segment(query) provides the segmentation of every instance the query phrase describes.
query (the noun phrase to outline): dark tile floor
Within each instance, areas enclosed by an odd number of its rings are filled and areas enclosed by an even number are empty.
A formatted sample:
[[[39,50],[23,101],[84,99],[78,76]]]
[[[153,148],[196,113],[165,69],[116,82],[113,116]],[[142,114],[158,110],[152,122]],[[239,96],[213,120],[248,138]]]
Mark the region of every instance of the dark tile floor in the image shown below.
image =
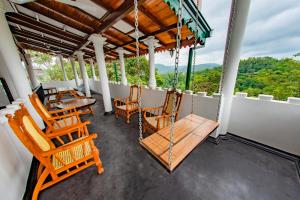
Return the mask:
[[[121,119],[117,120],[112,116],[103,116],[103,107],[101,99],[97,94],[98,103],[94,106],[95,116],[86,117],[93,122],[89,127],[90,132],[98,133],[96,144],[100,151],[105,171],[103,175],[98,175],[95,167],[91,167],[51,187],[40,193],[40,200],[53,199],[57,200],[66,199],[107,199],[111,200],[118,199],[134,200],[139,199],[170,199],[175,200],[179,199],[214,200],[238,200],[242,199],[257,200],[271,200],[300,199],[300,183],[295,164],[288,160],[233,140],[225,140],[216,145],[208,141],[197,147],[171,175],[151,156],[139,145],[138,140],[137,117],[129,126]]]

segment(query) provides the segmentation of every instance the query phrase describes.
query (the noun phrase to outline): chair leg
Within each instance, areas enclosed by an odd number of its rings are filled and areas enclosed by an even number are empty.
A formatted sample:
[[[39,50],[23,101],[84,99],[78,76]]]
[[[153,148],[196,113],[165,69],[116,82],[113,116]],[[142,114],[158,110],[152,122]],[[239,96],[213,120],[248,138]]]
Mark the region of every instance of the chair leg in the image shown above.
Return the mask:
[[[130,115],[128,114],[126,114],[126,123],[129,124],[130,122]]]
[[[98,174],[102,174],[104,171],[104,169],[101,161],[99,157],[99,152],[97,148],[95,147],[93,147],[93,156],[98,170]]]
[[[49,174],[49,172],[46,168],[38,179],[38,181],[36,185],[32,196],[32,200],[36,200],[38,199],[38,195],[43,184]]]
[[[40,162],[37,173],[37,179],[39,179],[43,171],[44,167]]]

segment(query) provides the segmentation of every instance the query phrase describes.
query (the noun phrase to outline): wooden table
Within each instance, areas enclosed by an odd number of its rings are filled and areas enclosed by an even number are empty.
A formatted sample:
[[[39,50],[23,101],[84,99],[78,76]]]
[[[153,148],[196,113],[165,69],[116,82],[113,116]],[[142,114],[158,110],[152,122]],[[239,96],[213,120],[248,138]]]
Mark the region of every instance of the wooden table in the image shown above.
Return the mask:
[[[162,163],[165,167],[171,171],[177,167],[189,153],[201,143],[218,127],[219,123],[215,121],[204,118],[194,114],[191,114],[181,119],[174,124],[174,129],[172,153],[172,159],[171,166],[169,166],[169,154],[170,136],[170,132],[171,126],[166,127],[151,135],[143,139],[140,144],[146,149]]]
[[[81,114],[86,114],[91,113],[93,112],[91,108],[91,106],[95,104],[96,103],[96,99],[88,98],[80,99],[72,98],[74,99],[70,99],[62,100],[62,102],[57,104],[57,108],[61,109],[74,108],[79,111],[81,111]],[[89,111],[84,111],[87,110]]]

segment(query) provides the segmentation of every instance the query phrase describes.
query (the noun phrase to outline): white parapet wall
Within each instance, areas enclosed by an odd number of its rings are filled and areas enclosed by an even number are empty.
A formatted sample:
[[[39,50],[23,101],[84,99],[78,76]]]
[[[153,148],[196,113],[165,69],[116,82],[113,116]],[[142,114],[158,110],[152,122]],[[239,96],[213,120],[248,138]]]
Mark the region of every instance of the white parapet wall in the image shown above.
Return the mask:
[[[247,97],[247,93],[237,93],[233,100],[232,111],[229,126],[229,132],[242,137],[294,154],[300,155],[300,102],[299,98],[290,97],[287,101],[275,101],[271,95],[261,95],[257,98]],[[215,94],[212,96],[206,96],[206,92],[201,92],[194,95],[194,113],[210,119],[215,120],[217,115],[219,99],[219,94]],[[165,97],[166,89],[159,88],[152,90],[146,87],[144,87],[142,94],[143,107],[154,106],[160,106],[163,104]],[[121,85],[120,83],[110,82],[110,90],[112,98],[119,97],[127,97],[129,94],[129,90],[130,86]],[[183,103],[181,108],[180,119],[191,112],[192,99],[192,95],[187,93],[184,97]],[[89,82],[91,90],[101,94],[101,88],[100,81],[90,79]]]
[[[229,126],[229,132],[245,138],[247,138],[261,143],[293,154],[300,155],[300,98],[288,98],[293,99],[288,102],[282,101],[275,101],[271,95],[259,95],[259,98],[246,97],[245,95],[237,94],[233,101],[232,109]]]

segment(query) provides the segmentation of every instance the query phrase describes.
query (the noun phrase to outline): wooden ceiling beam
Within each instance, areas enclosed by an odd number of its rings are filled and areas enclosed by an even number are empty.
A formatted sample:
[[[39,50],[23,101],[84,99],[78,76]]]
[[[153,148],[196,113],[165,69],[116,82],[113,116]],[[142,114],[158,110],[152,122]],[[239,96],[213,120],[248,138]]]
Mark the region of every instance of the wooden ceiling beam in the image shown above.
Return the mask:
[[[67,54],[65,55],[70,55],[71,53],[71,51],[68,51],[60,49],[56,47],[54,47],[50,45],[50,48],[49,48],[44,44],[39,42],[31,41],[25,39],[17,38],[18,42],[21,44],[25,44],[34,46],[49,50],[50,51],[51,51],[57,54],[62,53]]]
[[[139,38],[139,41],[143,40],[150,36],[154,36],[160,34],[169,30],[171,30],[177,27],[177,23],[175,24],[173,24],[169,26],[165,27],[165,29],[161,29],[154,32],[149,35],[145,35]],[[129,45],[136,42],[134,41],[136,40],[133,40],[129,42],[122,45],[121,47],[123,47]],[[110,50],[114,50],[117,48],[113,48]]]
[[[53,8],[53,3],[61,4],[60,2],[44,0],[42,1],[37,1],[24,4],[21,4],[21,6],[31,10],[35,12],[55,20],[61,23],[78,30],[82,32],[90,34],[90,33],[95,32],[93,28],[81,22],[79,18],[75,15],[71,14],[73,13],[66,12],[66,10],[62,9],[61,10],[59,6]]]
[[[17,41],[20,43],[25,43],[34,45],[46,48],[46,49],[48,48],[52,48],[56,51],[66,52],[64,53],[69,54],[73,51],[72,50],[64,49],[63,49],[55,45],[51,44],[47,44],[42,42],[29,39],[23,38],[25,37],[16,36]]]
[[[107,6],[104,6],[104,3],[100,1],[94,0],[91,1],[93,2],[99,6],[105,8],[107,11],[108,9],[109,14],[102,18],[101,21],[102,22],[100,26],[96,28],[95,32],[94,33],[98,34],[100,33],[101,34],[117,22],[122,19],[134,9],[134,1],[125,0],[116,10],[112,11],[112,10],[107,8]],[[87,36],[83,42],[79,45],[80,47],[79,49],[87,43],[88,41],[89,36]],[[147,0],[138,0],[138,4],[142,4]]]
[[[31,32],[26,30],[22,30],[22,31],[11,26],[11,30],[14,35],[17,36],[21,36],[27,38],[29,38],[36,41],[39,41],[55,45],[59,47],[68,49],[72,51],[75,49],[76,49],[77,46],[62,42],[58,40],[53,39],[46,36],[42,36],[36,33]]]
[[[83,41],[82,37],[63,30],[57,27],[51,25],[44,22],[37,21],[33,18],[24,14],[16,13],[6,13],[6,17],[9,22],[15,23],[19,25],[24,26],[31,29],[59,38],[76,44]]]
[[[56,55],[57,53],[52,51],[48,49],[46,49],[42,47],[38,47],[33,45],[27,44],[23,44],[22,47],[23,45],[23,49],[29,49],[35,51],[37,51],[42,53],[51,54],[49,55],[53,54]],[[61,53],[61,55],[65,56],[63,57],[68,57],[68,54]]]
[[[158,20],[156,16],[155,16],[148,10],[142,5],[140,7],[139,5],[139,10],[152,21],[159,26],[161,27],[159,28],[165,30],[166,28],[166,26],[159,20]],[[167,32],[170,36],[170,37],[174,39],[175,37],[176,39],[176,34],[169,30]]]

